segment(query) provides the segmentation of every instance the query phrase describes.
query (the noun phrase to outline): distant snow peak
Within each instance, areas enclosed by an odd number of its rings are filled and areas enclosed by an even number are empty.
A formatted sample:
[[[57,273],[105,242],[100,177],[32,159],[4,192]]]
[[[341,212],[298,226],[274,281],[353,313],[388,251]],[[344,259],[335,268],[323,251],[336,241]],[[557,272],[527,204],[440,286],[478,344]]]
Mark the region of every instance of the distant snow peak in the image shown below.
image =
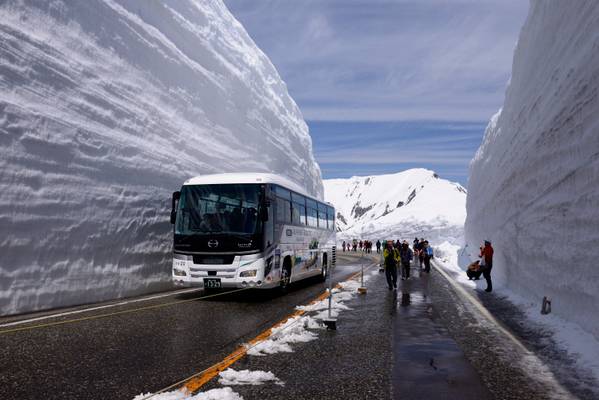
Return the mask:
[[[465,214],[466,190],[459,184],[442,179],[435,172],[424,169],[411,169],[400,173],[384,175],[325,180],[325,199],[335,205],[337,212],[337,228],[340,238],[382,238],[388,235],[406,237],[415,235],[441,239],[448,239],[452,242],[461,239]]]

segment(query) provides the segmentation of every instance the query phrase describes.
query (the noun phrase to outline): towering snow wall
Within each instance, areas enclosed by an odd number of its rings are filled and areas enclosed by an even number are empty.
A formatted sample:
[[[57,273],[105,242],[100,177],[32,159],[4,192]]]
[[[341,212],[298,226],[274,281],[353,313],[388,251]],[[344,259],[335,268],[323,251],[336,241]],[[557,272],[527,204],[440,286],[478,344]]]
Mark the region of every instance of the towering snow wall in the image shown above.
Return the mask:
[[[494,276],[511,290],[538,303],[546,295],[552,299],[553,312],[579,324],[599,338],[599,269],[597,265],[599,258],[599,2],[578,0],[573,2],[533,1],[515,52],[511,82],[507,91],[504,107],[490,122],[482,144],[471,164],[465,233],[470,247],[476,248],[483,239],[492,239],[495,250]]]
[[[323,191],[319,168],[314,160],[307,125],[272,64],[220,1],[181,0],[169,2],[113,0],[58,1],[4,1],[0,7],[0,314],[5,314],[106,299],[168,287],[171,244],[170,195],[186,179],[197,174],[237,171],[270,171],[284,175],[306,187],[309,193],[322,197]]]
[[[431,170],[423,169],[411,169],[399,173],[373,176],[355,177],[347,179],[332,179],[324,181],[325,191],[325,199],[335,205],[337,216],[336,222],[338,233],[338,239],[410,239],[416,237],[425,237],[435,244],[446,240],[455,244],[462,244],[465,215],[466,191],[461,185],[441,178]]]

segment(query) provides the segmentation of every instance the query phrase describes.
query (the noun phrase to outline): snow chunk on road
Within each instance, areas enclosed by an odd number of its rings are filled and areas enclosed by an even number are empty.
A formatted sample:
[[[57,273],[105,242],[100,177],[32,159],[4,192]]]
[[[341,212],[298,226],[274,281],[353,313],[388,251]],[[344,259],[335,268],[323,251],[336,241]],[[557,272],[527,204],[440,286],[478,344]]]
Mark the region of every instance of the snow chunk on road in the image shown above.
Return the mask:
[[[280,326],[272,329],[272,333],[270,338],[253,346],[248,349],[247,354],[257,356],[264,356],[268,354],[273,354],[283,352],[293,352],[290,343],[303,343],[316,340],[318,335],[307,330],[308,327],[312,328],[315,324],[315,321],[311,321],[311,317],[295,317],[288,320]]]
[[[242,396],[235,392],[230,387],[220,388],[198,393],[195,396],[183,391],[174,391],[157,394],[151,397],[152,400],[243,400]],[[141,394],[135,397],[133,400],[141,400],[146,398],[151,395],[149,394]]]
[[[261,385],[268,382],[272,382],[280,386],[284,386],[284,382],[277,378],[272,372],[243,370],[237,371],[230,368],[218,374],[220,375],[219,382],[222,385]]]

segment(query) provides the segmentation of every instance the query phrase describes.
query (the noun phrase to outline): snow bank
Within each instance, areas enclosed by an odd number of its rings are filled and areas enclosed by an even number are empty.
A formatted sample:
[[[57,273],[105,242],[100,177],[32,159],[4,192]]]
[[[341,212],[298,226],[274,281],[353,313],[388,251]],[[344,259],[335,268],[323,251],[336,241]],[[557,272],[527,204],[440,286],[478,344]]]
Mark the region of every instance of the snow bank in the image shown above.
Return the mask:
[[[132,295],[168,287],[171,242],[169,221],[170,195],[186,179],[197,174],[239,171],[276,172],[305,186],[308,192],[322,198],[320,171],[313,157],[307,125],[272,64],[220,1],[131,2],[123,0],[57,1],[3,2],[0,10],[0,315]]]
[[[495,249],[494,275],[498,284],[533,302],[538,311],[543,296],[551,297],[553,313],[579,325],[599,339],[599,269],[595,266],[599,258],[599,102],[599,2],[592,0],[572,2],[548,2],[532,1],[528,18],[522,30],[515,53],[511,80],[503,108],[490,122],[482,144],[471,163],[465,232],[470,252],[474,253],[483,239],[491,239]]]
[[[434,244],[446,240],[456,243],[461,243],[463,235],[463,227],[466,216],[466,191],[461,185],[438,177],[435,172],[424,169],[411,169],[395,174],[324,180],[325,199],[335,205],[337,216],[337,227],[340,239],[362,238],[375,240],[389,238],[399,238],[406,239],[424,236]]]

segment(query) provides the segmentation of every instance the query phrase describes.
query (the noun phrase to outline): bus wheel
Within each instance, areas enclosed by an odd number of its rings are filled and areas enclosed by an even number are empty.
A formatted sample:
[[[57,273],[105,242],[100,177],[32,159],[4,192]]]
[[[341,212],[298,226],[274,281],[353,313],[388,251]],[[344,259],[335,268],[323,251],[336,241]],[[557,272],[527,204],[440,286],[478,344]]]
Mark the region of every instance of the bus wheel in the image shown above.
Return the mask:
[[[290,284],[291,268],[291,263],[289,258],[286,258],[283,265],[281,272],[281,275],[280,284],[279,288],[282,293],[287,293]]]
[[[327,256],[326,252],[323,256],[322,269],[320,277],[319,275],[319,279],[321,282],[325,282],[327,278],[327,276],[329,272]]]

